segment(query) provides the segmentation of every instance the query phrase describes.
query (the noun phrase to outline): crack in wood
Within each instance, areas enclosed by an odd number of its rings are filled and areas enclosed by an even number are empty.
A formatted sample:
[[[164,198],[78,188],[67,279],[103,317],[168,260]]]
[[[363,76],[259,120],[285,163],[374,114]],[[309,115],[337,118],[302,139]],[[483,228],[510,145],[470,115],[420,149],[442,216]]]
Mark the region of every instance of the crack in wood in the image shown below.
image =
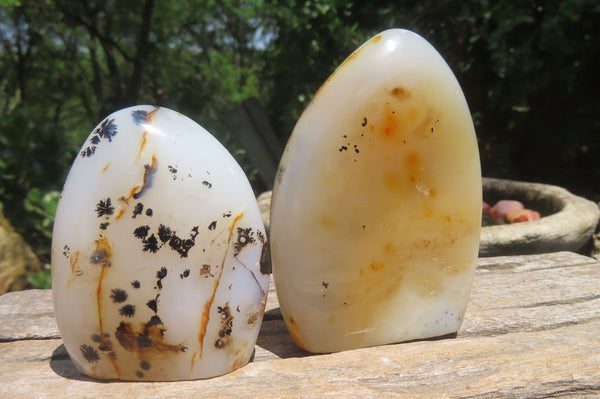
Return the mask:
[[[555,306],[567,305],[571,305],[580,303],[584,303],[600,299],[600,294],[595,294],[593,295],[588,295],[580,297],[574,297],[564,298],[548,301],[539,302],[535,302],[530,304],[518,304],[517,306],[513,306],[495,307],[489,308],[490,310],[501,309],[524,309]]]

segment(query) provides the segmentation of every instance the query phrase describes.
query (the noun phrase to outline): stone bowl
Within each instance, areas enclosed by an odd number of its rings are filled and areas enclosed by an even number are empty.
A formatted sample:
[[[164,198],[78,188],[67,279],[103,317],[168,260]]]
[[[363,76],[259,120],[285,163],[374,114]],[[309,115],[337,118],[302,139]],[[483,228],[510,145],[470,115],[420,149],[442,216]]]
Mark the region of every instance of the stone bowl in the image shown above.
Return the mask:
[[[490,178],[483,178],[483,199],[491,205],[501,199],[508,199],[521,201],[525,207],[539,212],[542,216],[539,220],[519,223],[482,227],[481,234],[479,256],[483,257],[546,253],[562,251],[581,252],[591,240],[594,231],[600,217],[600,209],[595,203],[575,195],[560,187],[545,184],[522,182]]]

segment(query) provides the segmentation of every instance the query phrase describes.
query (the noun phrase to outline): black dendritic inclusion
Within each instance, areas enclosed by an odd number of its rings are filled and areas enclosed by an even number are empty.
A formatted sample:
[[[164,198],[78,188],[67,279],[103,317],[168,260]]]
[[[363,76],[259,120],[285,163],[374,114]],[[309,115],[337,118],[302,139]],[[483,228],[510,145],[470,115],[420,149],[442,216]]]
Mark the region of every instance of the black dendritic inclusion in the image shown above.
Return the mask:
[[[156,299],[151,299],[145,304],[156,314],[158,309],[157,304],[158,306],[157,301]]]
[[[141,335],[141,334],[137,336],[137,343],[140,348],[147,348],[152,347],[153,343],[152,339],[144,335]]]
[[[188,256],[189,251],[195,244],[195,239],[198,234],[198,227],[196,226],[191,229],[189,238],[183,239],[179,238],[174,231],[173,231],[169,241],[169,247],[173,250],[177,252],[182,258]]]
[[[237,237],[236,241],[234,245],[234,255],[236,256],[240,253],[243,248],[249,244],[254,242],[255,240],[253,236],[254,234],[251,227],[245,228],[237,227]]]
[[[100,358],[97,350],[89,345],[83,344],[80,347],[81,352],[85,360],[89,362],[90,363],[94,363],[98,362]]]
[[[138,215],[142,214],[144,207],[145,206],[141,203],[137,203],[133,211],[133,213],[132,218],[136,218]]]
[[[106,119],[102,122],[100,126],[96,131],[97,135],[104,139],[106,139],[110,142],[112,142],[112,138],[118,133],[114,118],[110,119]]]
[[[147,226],[141,226],[135,229],[133,233],[135,237],[142,240],[143,244],[143,250],[153,252],[153,253],[158,251],[158,243],[153,235],[147,238],[146,238],[151,227]]]
[[[150,229],[150,226],[146,225],[142,226],[140,226],[135,229],[133,233],[135,237],[139,239],[143,239],[147,236]]]
[[[145,325],[146,329],[147,328],[162,326],[164,325],[162,321],[159,316],[155,315],[150,318],[150,319]]]
[[[168,165],[168,169],[169,171],[173,176],[173,180],[175,180],[177,179],[177,175],[176,174],[178,170],[177,169],[177,168],[170,165]]]
[[[124,302],[128,299],[128,295],[127,292],[121,289],[113,289],[110,296],[114,303],[120,303]]]
[[[128,304],[122,307],[121,307],[119,311],[121,316],[129,317],[133,317],[135,314],[136,309],[134,305]]]
[[[136,238],[142,240],[143,246],[143,250],[147,252],[155,253],[159,250],[166,244],[173,250],[177,252],[182,258],[188,256],[188,252],[195,244],[195,240],[198,233],[198,226],[192,227],[189,238],[183,239],[177,236],[176,232],[169,227],[161,224],[157,230],[158,239],[153,232],[149,237],[150,227],[148,226],[140,226],[135,229],[133,233]]]
[[[98,334],[92,334],[91,338],[93,342],[100,343],[102,341],[102,337]]]
[[[140,364],[140,368],[142,368],[144,370],[149,370],[151,367],[150,363],[149,363],[146,361],[141,361]]]
[[[163,279],[167,276],[167,272],[168,272],[166,267],[162,267],[157,273],[156,275],[157,281],[157,287],[160,289],[162,289],[162,279]]]
[[[96,208],[95,210],[97,214],[98,217],[102,217],[106,215],[108,216],[113,214],[114,212],[114,208],[112,205],[111,199],[109,198],[104,199],[106,200],[101,200],[96,204]]]
[[[233,322],[233,316],[231,313],[230,307],[227,303],[224,307],[218,306],[217,311],[220,316],[220,329],[218,333],[219,338],[215,342],[214,346],[218,349],[224,348],[229,343],[232,332]]]
[[[156,275],[157,279],[162,279],[166,277],[168,272],[167,268],[166,267],[162,267],[157,273]]]
[[[143,251],[147,252],[156,253],[160,248],[157,240],[153,233],[151,236],[144,240],[143,241]]]
[[[139,281],[138,280],[134,280],[136,281],[131,282],[131,286],[135,289],[139,289],[140,287],[141,286]]]
[[[132,111],[132,118],[135,124],[137,125],[141,125],[147,123],[147,118],[148,112],[143,110],[136,110]]]
[[[158,232],[158,236],[161,241],[161,242],[165,243],[166,242],[170,239],[173,234],[173,233],[170,228],[162,224],[159,227]]]
[[[115,122],[114,118],[109,119],[107,118],[101,123],[99,127],[95,129],[92,135],[88,141],[89,145],[81,151],[80,155],[84,158],[94,155],[97,147],[100,143],[102,139],[112,142],[112,138],[118,133],[117,126]]]
[[[341,145],[338,150],[339,152],[343,152],[348,151],[352,146],[352,148],[357,155],[360,151],[357,144],[352,145],[351,142],[347,142],[345,145]],[[345,139],[346,139],[349,137],[346,135],[341,136]],[[365,119],[365,126],[366,124],[366,117]]]
[[[82,150],[81,153],[81,157],[90,157],[95,154],[96,146],[89,146]]]

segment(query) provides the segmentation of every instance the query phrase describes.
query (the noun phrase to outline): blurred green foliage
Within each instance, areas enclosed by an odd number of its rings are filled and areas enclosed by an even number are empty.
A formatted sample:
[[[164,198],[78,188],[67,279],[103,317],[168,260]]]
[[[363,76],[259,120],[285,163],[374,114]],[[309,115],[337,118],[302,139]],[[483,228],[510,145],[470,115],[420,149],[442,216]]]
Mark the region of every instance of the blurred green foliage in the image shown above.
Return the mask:
[[[285,141],[306,104],[337,65],[364,41],[381,30],[397,26],[413,30],[432,42],[449,63],[463,87],[472,112],[478,134],[484,175],[557,184],[597,199],[600,176],[600,95],[600,34],[600,3],[594,0],[532,1],[484,0],[411,2],[403,0],[375,0],[368,2],[344,0],[186,0],[163,2],[151,0],[0,0],[0,198],[8,218],[44,262],[48,262],[53,215],[60,190],[74,156],[92,128],[109,113],[129,105],[150,103],[178,110],[206,127],[233,152],[251,178],[256,172],[221,121],[234,104],[250,96],[258,96],[277,134]],[[34,284],[43,284],[44,275],[31,278]]]
[[[51,288],[51,269],[47,268],[41,271],[33,273],[27,276],[27,281],[31,288],[36,289],[47,289]]]

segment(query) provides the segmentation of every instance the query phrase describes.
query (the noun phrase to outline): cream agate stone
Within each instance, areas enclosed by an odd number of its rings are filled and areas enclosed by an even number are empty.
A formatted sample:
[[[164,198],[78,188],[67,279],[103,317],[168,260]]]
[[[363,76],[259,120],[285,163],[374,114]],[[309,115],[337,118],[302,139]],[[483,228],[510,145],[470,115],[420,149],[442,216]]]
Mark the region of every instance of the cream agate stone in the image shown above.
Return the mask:
[[[423,38],[408,30],[392,29],[373,37],[347,58],[318,91],[299,120],[285,149],[274,190],[271,212],[271,251],[274,279],[283,316],[294,341],[301,347],[312,352],[330,352],[450,334],[459,330],[467,304],[477,259],[481,218],[482,190],[477,142],[469,110],[458,82],[440,54]]]
[[[265,238],[264,226],[251,188],[242,170],[223,146],[203,128],[188,118],[169,109],[150,106],[137,106],[112,113],[93,130],[76,159],[67,178],[56,214],[52,250],[52,287],[57,321],[66,348],[75,365],[81,372],[96,378],[149,381],[195,379],[221,375],[245,365],[251,357],[260,327],[268,290],[269,276],[261,271],[260,260]]]

